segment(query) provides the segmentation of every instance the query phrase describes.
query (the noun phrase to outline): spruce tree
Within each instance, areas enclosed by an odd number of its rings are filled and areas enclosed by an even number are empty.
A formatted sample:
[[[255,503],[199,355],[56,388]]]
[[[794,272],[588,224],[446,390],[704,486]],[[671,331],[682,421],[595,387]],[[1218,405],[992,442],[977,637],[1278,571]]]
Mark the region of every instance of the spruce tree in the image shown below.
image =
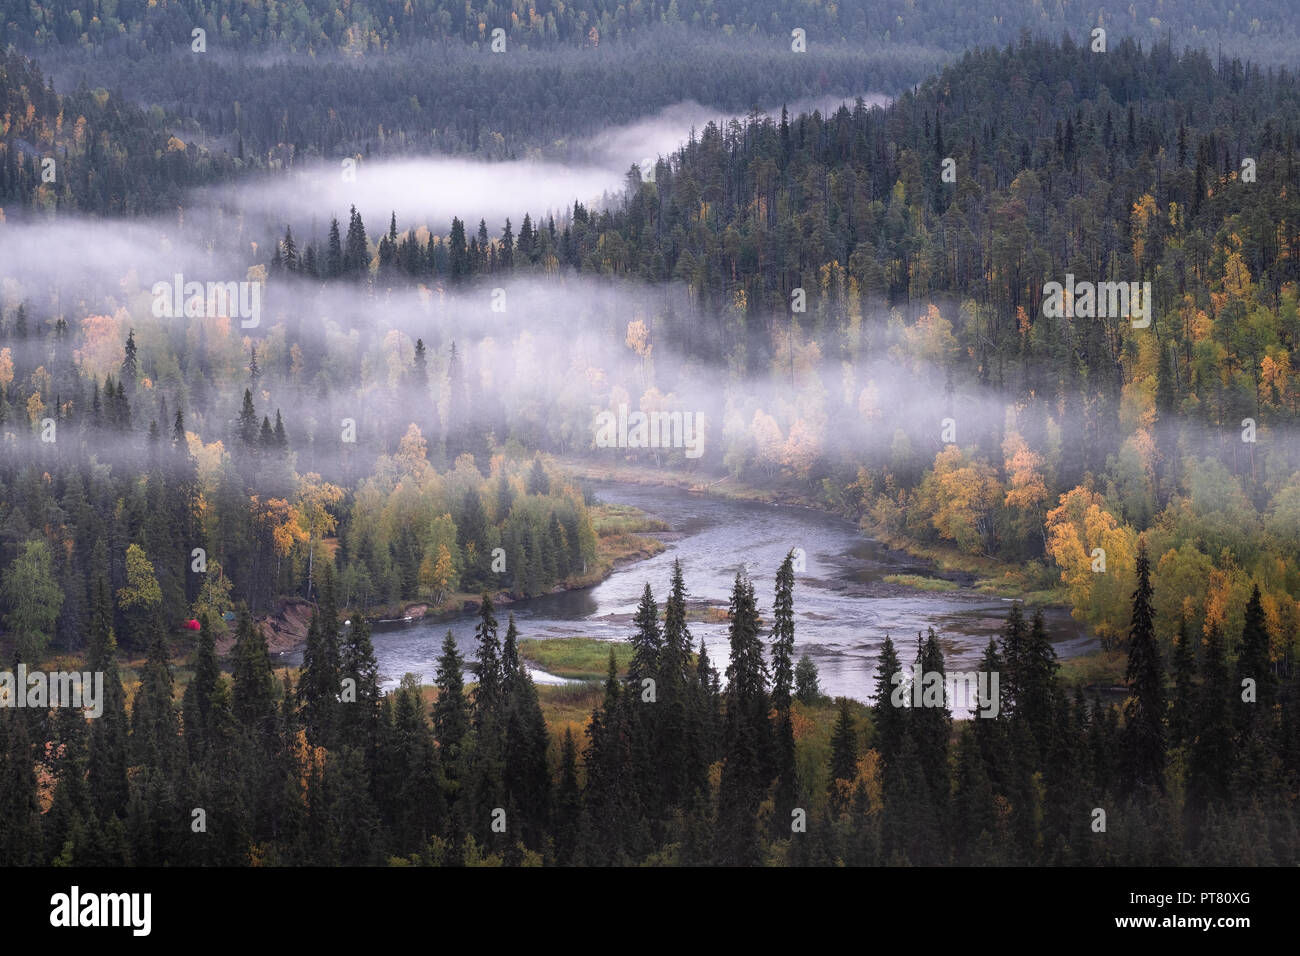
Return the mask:
[[[484,591],[481,600],[478,623],[475,628],[477,655],[475,668],[478,685],[474,695],[474,726],[481,734],[486,723],[500,717],[503,711],[503,678],[500,643],[497,634],[498,626],[491,597]]]
[[[935,630],[931,627],[919,649],[920,672],[923,676],[922,706],[913,708],[909,716],[910,729],[915,739],[935,810],[944,815],[950,788],[948,750],[952,724],[951,713],[947,703],[945,659]]]
[[[91,636],[87,661],[92,671],[103,673],[103,714],[91,723],[88,760],[89,785],[97,814],[102,820],[125,813],[128,795],[127,766],[127,745],[129,726],[126,713],[125,696],[116,657],[116,642],[111,625],[112,611],[104,578],[98,577],[91,619]]]
[[[138,369],[137,348],[134,338],[134,330],[130,329],[126,340],[120,378],[134,392],[138,376]]]
[[[325,276],[332,279],[342,276],[344,271],[343,258],[343,249],[341,240],[339,223],[337,218],[332,218],[329,229],[325,261]]]
[[[243,447],[250,448],[256,444],[258,429],[252,395],[250,389],[245,389],[241,411],[238,418],[238,434]]]
[[[390,836],[392,852],[405,857],[424,851],[434,837],[443,834],[446,818],[445,781],[425,715],[419,682],[415,675],[407,674],[393,693],[385,696],[382,711],[380,756],[374,771],[374,791],[379,810]]]
[[[662,637],[658,617],[658,608],[653,596],[649,583],[644,584],[643,593],[633,619],[636,631],[632,639],[633,655],[628,672],[628,680],[639,687],[643,678],[653,678],[658,669],[662,643]]]
[[[1195,736],[1189,762],[1188,789],[1191,802],[1198,808],[1224,799],[1234,770],[1232,706],[1236,694],[1230,678],[1221,635],[1216,623],[1211,622],[1206,633],[1201,684],[1195,726]]]
[[[981,761],[983,778],[995,789],[1007,782],[1007,773],[1010,757],[1005,685],[1003,681],[1004,667],[995,638],[991,638],[979,663],[979,672],[987,676],[988,700],[980,700],[981,710],[971,722],[971,737]],[[995,674],[998,682],[996,694],[992,686]]]
[[[857,778],[858,743],[857,733],[851,710],[851,703],[847,697],[840,697],[837,701],[838,708],[837,717],[831,737],[831,757],[828,793],[832,815],[837,817],[848,810],[851,794],[848,786]]]
[[[1195,649],[1192,643],[1186,614],[1180,618],[1177,641],[1173,650],[1173,676],[1175,687],[1169,718],[1169,742],[1172,747],[1181,747],[1190,744],[1193,738],[1197,702],[1195,687]]]
[[[200,762],[205,759],[215,725],[212,700],[217,692],[217,683],[220,677],[220,670],[217,662],[211,622],[205,615],[200,621],[201,625],[195,659],[193,676],[183,695],[182,708],[184,723],[184,737],[192,762]]]
[[[1018,602],[1013,602],[1009,611],[1007,621],[1003,629],[1001,645],[1002,658],[1006,669],[1002,682],[1008,706],[1008,717],[1013,716],[1022,705],[1026,694],[1024,686],[1026,645],[1028,637],[1028,631],[1024,619],[1022,605]]]
[[[297,691],[302,708],[302,720],[310,741],[316,746],[332,747],[337,729],[341,671],[341,657],[338,636],[338,623],[332,600],[323,600],[311,619],[307,633]],[[321,593],[332,592],[332,588],[323,588]]]
[[[794,696],[802,703],[807,706],[812,706],[818,703],[822,696],[820,689],[817,666],[808,653],[804,651],[794,669]]]
[[[896,675],[902,674],[901,663],[891,638],[886,633],[875,675],[875,688],[873,696],[873,720],[876,737],[876,748],[884,764],[888,765],[898,758],[908,717],[905,708],[895,707],[892,701]]]
[[[724,760],[719,792],[718,833],[718,862],[733,865],[752,865],[758,862],[759,844],[756,826],[756,815],[771,777],[773,743],[768,717],[767,677],[760,634],[761,623],[757,611],[752,583],[739,572],[735,579],[729,610],[730,661],[727,670],[726,714],[724,732]]]
[[[146,768],[166,774],[174,769],[178,743],[178,720],[173,698],[173,681],[165,633],[161,622],[155,614],[148,621],[148,650],[139,688],[133,702],[131,740],[135,763],[143,764]]]
[[[378,668],[373,649],[370,625],[361,614],[347,630],[341,650],[340,681],[351,680],[353,694],[343,700],[341,711],[343,740],[346,744],[357,747],[370,759],[374,758],[379,739],[380,699]]]
[[[256,743],[267,753],[275,746],[277,692],[265,636],[253,622],[246,604],[240,603],[236,613],[236,637],[231,653],[231,667],[234,686],[233,701],[234,716]]]
[[[504,697],[508,699],[513,690],[516,680],[521,674],[528,676],[527,668],[521,664],[518,652],[518,634],[513,613],[509,613],[508,618],[508,623],[501,656],[502,692]]]
[[[551,782],[548,761],[549,732],[541,709],[537,690],[531,677],[526,670],[520,670],[511,681],[507,703],[503,781],[508,803],[518,824],[518,832],[524,844],[534,850],[541,849],[551,828]]]
[[[991,722],[986,719],[975,718],[966,724],[958,739],[952,811],[953,811],[952,833],[956,852],[954,861],[959,865],[987,865],[996,861],[982,857],[985,849],[995,847],[994,835],[1000,830],[993,788],[987,774],[986,765],[976,733],[981,724]]]
[[[1244,689],[1248,680],[1254,682],[1255,698],[1253,703],[1245,701],[1243,692],[1238,694],[1238,727],[1243,736],[1248,735],[1257,725],[1267,723],[1276,697],[1275,682],[1270,655],[1270,637],[1266,623],[1259,588],[1256,584],[1245,609],[1244,622],[1237,663],[1237,686]]]
[[[566,726],[561,749],[559,786],[556,796],[555,823],[554,827],[556,862],[563,866],[573,863],[577,844],[582,813],[582,802],[577,773],[577,749],[570,726]]]
[[[581,844],[581,862],[592,864],[618,864],[626,861],[628,848],[635,840],[635,830],[640,817],[629,775],[631,762],[631,744],[623,685],[618,676],[614,654],[611,648],[603,703],[594,709],[587,729],[588,743],[586,753],[587,784],[584,794],[585,819]]]
[[[1136,564],[1137,586],[1134,592],[1129,637],[1129,654],[1126,676],[1131,695],[1125,707],[1125,752],[1127,759],[1126,783],[1129,790],[1146,787],[1164,790],[1165,743],[1165,718],[1164,674],[1154,628],[1149,557],[1144,537],[1139,542]]]
[[[448,630],[443,640],[435,674],[437,695],[432,712],[434,734],[437,740],[439,758],[447,783],[449,804],[454,804],[459,798],[466,779],[470,728],[470,712],[464,693],[463,672],[464,662],[451,631]]]
[[[674,559],[669,596],[665,605],[665,615],[663,629],[663,637],[665,644],[672,642],[677,646],[676,656],[681,665],[683,677],[688,673],[689,663],[694,649],[686,618],[685,588],[680,559]]]
[[[789,817],[797,799],[796,754],[791,708],[794,685],[794,631],[793,590],[794,584],[793,551],[789,551],[777,572],[773,610],[772,645],[771,649],[773,682],[772,700],[776,713],[775,740],[777,784],[774,825],[782,826]]]

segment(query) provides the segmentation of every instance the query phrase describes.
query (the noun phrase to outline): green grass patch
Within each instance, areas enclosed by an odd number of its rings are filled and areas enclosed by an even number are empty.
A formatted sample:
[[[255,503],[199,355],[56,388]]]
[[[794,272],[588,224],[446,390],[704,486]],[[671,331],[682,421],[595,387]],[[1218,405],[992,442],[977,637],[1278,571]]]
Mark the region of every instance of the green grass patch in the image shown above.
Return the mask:
[[[1059,570],[1038,560],[1032,560],[1024,564],[1003,568],[1000,573],[988,575],[980,580],[976,587],[979,592],[1021,601],[1028,605],[1069,605],[1068,593],[1061,579]]]
[[[889,574],[882,579],[888,583],[906,586],[925,591],[951,591],[959,589],[960,585],[954,582],[938,578],[933,578],[915,574]]]
[[[1060,661],[1059,677],[1062,683],[1073,691],[1076,686],[1114,687],[1123,685],[1127,662],[1127,653],[1119,650],[1097,650],[1090,653]]]
[[[611,504],[599,504],[590,509],[593,527],[597,535],[602,537],[608,535],[646,533],[669,530],[669,525],[660,519],[654,518],[639,509],[629,505]]]
[[[523,639],[518,644],[520,656],[542,670],[559,677],[584,681],[601,681],[607,676],[610,650],[614,651],[617,669],[620,675],[625,674],[633,656],[631,643],[606,641],[583,637],[567,637],[546,639]]]

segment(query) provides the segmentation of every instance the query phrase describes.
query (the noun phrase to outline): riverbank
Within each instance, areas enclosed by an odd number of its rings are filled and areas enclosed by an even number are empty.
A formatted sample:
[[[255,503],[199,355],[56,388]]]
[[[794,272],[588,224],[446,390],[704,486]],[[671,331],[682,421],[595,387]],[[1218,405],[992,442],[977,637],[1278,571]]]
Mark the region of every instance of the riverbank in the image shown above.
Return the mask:
[[[937,573],[929,581],[945,581],[999,597],[1011,597],[1031,605],[1069,607],[1066,590],[1053,571],[1037,561],[1019,564],[963,552],[955,547],[922,543],[903,535],[890,534],[875,526],[866,517],[855,518],[827,507],[805,491],[790,484],[761,487],[746,483],[729,475],[717,476],[692,470],[662,469],[622,462],[597,463],[581,458],[556,458],[558,463],[577,476],[590,480],[672,488],[734,500],[803,508],[855,522],[863,534],[915,559],[930,563]],[[948,589],[942,584],[923,585],[917,579],[897,582],[930,590]],[[916,574],[899,578],[924,579]]]
[[[865,518],[856,520],[825,505],[807,492],[787,484],[761,488],[727,476],[720,477],[690,469],[662,469],[619,462],[595,462],[580,458],[561,458],[559,464],[586,480],[675,489],[726,500],[801,508],[854,522],[862,535],[927,566],[922,572],[886,575],[885,582],[921,592],[973,592],[1036,607],[1069,613],[1072,609],[1057,571],[1040,560],[1017,564],[962,552],[956,548],[921,543],[904,536],[887,534]],[[1062,662],[1061,678],[1070,686],[1078,684],[1091,691],[1122,686],[1126,660],[1124,655],[1105,652],[1099,647]]]
[[[619,569],[654,556],[664,550],[664,543],[651,535],[669,530],[666,523],[627,505],[598,504],[590,508],[596,539],[596,556],[584,573],[570,576],[549,592],[558,593],[592,587]],[[297,650],[304,644],[314,605],[302,598],[280,598],[274,612],[254,617],[267,642],[268,650],[274,655]],[[371,624],[411,623],[420,620],[477,611],[481,603],[481,593],[454,592],[439,602],[417,601],[369,607],[363,616]],[[523,598],[504,589],[491,593],[494,605],[508,605]],[[234,633],[230,631],[217,641],[218,656],[228,655],[234,644]],[[340,608],[343,617],[357,617],[361,612],[355,608]]]

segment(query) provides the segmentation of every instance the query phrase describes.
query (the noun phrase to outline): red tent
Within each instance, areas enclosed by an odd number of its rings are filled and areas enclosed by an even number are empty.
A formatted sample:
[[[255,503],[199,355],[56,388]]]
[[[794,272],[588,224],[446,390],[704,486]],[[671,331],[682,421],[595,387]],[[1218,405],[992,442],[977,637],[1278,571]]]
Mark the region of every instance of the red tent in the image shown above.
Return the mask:
[[[201,629],[200,622],[196,619],[191,619],[183,623],[183,627],[188,630],[197,631]]]

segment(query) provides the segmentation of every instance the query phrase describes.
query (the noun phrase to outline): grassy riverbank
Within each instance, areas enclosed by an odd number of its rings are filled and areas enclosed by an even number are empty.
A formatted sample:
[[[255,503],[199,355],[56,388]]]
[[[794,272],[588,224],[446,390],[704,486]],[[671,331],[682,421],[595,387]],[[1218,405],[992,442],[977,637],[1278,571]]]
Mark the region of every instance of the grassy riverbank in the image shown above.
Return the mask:
[[[968,554],[955,547],[918,542],[904,535],[887,534],[864,518],[856,521],[863,533],[914,558],[929,562],[937,571],[970,575],[975,590],[1001,597],[1012,597],[1031,605],[1068,606],[1067,593],[1056,571],[1039,561],[1011,563],[985,556]],[[729,476],[718,476],[687,469],[661,469],[618,462],[594,462],[579,458],[564,458],[561,463],[569,470],[587,479],[650,486],[662,486],[739,501],[748,501],[808,508],[850,519],[799,487],[786,483],[760,487]],[[890,575],[896,583],[932,591],[957,589],[963,585],[923,575]]]

